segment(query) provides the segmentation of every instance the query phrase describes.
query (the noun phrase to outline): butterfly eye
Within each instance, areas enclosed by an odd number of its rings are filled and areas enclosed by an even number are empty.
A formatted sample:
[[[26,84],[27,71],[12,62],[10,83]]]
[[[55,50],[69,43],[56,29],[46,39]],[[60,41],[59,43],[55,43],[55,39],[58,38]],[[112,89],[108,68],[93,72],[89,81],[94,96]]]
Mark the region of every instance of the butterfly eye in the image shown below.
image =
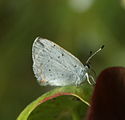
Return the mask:
[[[90,69],[90,65],[88,64],[85,65]]]

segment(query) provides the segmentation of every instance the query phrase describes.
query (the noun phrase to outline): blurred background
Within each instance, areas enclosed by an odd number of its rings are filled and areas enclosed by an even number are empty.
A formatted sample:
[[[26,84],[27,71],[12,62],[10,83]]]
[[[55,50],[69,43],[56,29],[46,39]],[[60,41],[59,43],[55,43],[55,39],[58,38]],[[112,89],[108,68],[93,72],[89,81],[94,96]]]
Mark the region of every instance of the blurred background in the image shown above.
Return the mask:
[[[125,66],[125,4],[125,0],[61,0],[4,0],[0,0],[0,120],[14,120],[25,107],[28,104],[39,96],[43,93],[49,88],[45,87],[40,87],[36,81],[32,69],[32,44],[35,38],[38,36],[51,40],[62,46],[64,48],[69,51],[77,57],[84,63],[88,57],[90,51],[94,51],[104,44],[105,48],[92,59],[91,63],[94,69],[98,75],[102,70],[108,67],[115,66]]]

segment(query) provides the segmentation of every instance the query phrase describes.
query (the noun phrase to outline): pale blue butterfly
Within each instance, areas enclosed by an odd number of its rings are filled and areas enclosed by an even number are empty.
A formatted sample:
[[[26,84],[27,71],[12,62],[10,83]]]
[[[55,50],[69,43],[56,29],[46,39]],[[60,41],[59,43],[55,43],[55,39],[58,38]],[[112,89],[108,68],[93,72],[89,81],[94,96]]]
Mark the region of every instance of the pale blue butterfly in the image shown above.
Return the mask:
[[[90,81],[91,78],[94,82],[93,76],[89,75],[89,62],[92,57],[100,51],[101,51],[104,46],[103,46],[100,48],[88,58],[85,65],[82,64],[77,58],[67,51],[55,43],[49,40],[38,37],[37,37],[34,42],[33,44],[32,51],[33,65],[33,69],[35,76],[40,84],[40,85],[44,86],[48,85],[55,86],[61,86],[74,85],[78,86],[79,85],[86,80],[87,80],[89,84],[93,84]]]

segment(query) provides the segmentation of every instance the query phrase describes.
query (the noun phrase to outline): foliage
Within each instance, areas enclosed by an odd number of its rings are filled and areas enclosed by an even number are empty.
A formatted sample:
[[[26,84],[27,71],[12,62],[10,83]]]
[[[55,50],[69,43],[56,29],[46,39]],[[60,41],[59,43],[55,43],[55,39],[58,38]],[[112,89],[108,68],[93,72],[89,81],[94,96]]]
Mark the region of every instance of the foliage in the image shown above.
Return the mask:
[[[19,116],[17,119],[18,120],[38,120],[42,118],[42,119],[47,120],[55,120],[53,119],[62,120],[80,120],[80,119],[85,117],[87,109],[89,105],[89,100],[91,95],[90,93],[90,89],[92,92],[92,87],[91,87],[86,84],[82,85],[84,86],[79,87],[73,86],[69,86],[56,88],[44,94],[37,99],[26,107],[23,111]]]

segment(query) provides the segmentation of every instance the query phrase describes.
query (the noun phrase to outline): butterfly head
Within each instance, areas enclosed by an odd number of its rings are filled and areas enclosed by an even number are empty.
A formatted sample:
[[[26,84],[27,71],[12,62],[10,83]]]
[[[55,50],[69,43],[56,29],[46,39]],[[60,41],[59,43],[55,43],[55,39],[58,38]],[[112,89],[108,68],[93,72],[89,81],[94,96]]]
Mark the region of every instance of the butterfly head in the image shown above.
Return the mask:
[[[95,71],[91,68],[90,60],[100,51],[104,48],[104,45],[102,45],[99,49],[92,54],[92,52],[90,52],[90,55],[85,64],[85,67],[88,72],[87,71],[86,76],[88,83],[92,85],[96,83],[92,75],[90,75],[90,71],[91,72],[95,73],[93,74],[96,75]],[[90,80],[91,78],[92,82]]]

